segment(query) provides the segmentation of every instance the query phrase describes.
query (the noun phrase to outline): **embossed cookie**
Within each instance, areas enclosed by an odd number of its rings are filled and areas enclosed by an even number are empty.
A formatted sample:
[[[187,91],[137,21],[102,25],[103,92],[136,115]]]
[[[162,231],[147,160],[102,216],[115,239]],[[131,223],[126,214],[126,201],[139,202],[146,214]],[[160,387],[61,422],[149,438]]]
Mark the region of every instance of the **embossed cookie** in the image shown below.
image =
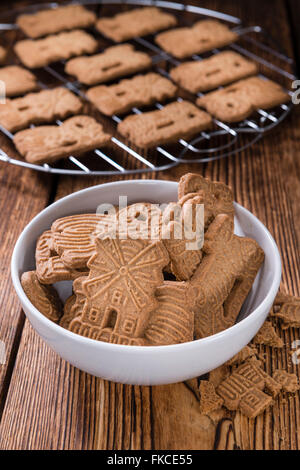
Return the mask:
[[[4,47],[0,46],[0,64],[3,64],[5,62],[7,54],[7,50]]]
[[[221,408],[223,404],[223,399],[216,393],[214,385],[209,381],[205,380],[201,380],[199,388],[200,394],[200,413],[203,414],[208,415],[213,412]]]
[[[280,319],[281,323],[281,328],[284,330],[290,328],[300,328],[300,297],[291,296],[291,295],[281,293],[277,294],[277,295],[270,314],[276,318]]]
[[[37,40],[28,39],[17,42],[14,47],[16,53],[24,65],[30,68],[34,68],[43,67],[53,62],[69,59],[74,56],[79,56],[83,54],[89,54],[94,52],[97,50],[98,44],[96,40],[90,35],[83,31],[75,30],[74,31],[61,33]]]
[[[73,288],[74,294],[69,297],[66,301],[64,307],[64,313],[62,317],[59,322],[60,326],[64,328],[68,329],[71,322],[74,318],[80,316],[82,312],[85,301],[85,297],[82,288],[82,283],[87,277],[82,276],[75,279],[73,283]]]
[[[135,73],[146,69],[150,67],[152,63],[150,56],[144,53],[135,50],[134,47],[128,44],[121,45],[115,46],[106,49],[104,52],[90,57],[81,57],[73,59],[67,62],[65,69],[66,73],[73,75],[81,82],[88,85],[92,85],[98,83],[103,83],[117,78]]]
[[[32,73],[25,69],[19,66],[12,65],[0,68],[0,80],[5,83],[6,92],[6,96],[9,97],[23,94],[32,91],[36,90],[38,88],[37,81],[36,77]]]
[[[212,181],[199,174],[191,173],[186,173],[180,180],[178,186],[178,199],[182,201],[186,200],[197,195],[203,197],[205,224],[205,229],[207,229],[210,224],[218,214],[226,214],[233,220],[234,215],[233,196],[231,188],[223,183],[215,181]]]
[[[56,119],[65,119],[68,115],[79,113],[82,109],[82,103],[72,92],[65,88],[60,87],[49,90],[43,90],[37,93],[32,93],[20,98],[16,98],[12,100],[7,99],[5,105],[0,105],[0,125],[11,132],[26,128],[31,124],[37,124],[45,122],[50,122]]]
[[[214,20],[203,20],[194,24],[194,26],[190,28],[190,27],[177,28],[157,35],[155,40],[158,45],[167,52],[180,59],[192,56],[194,54],[200,54],[211,50],[215,48],[219,48],[229,44],[237,40],[238,35],[229,29],[226,25]]]
[[[107,144],[110,140],[110,134],[104,133],[102,125],[96,122],[92,117],[79,115],[68,119],[60,126],[42,126],[31,129],[20,131],[14,136],[14,143],[17,149],[26,160],[32,163],[48,163],[73,154],[77,156]]]
[[[133,115],[126,117],[123,121],[118,124],[118,131],[125,137],[137,146],[144,148],[148,148],[175,142],[181,138],[186,139],[190,139],[196,134],[206,129],[210,128],[212,122],[210,116],[206,113],[198,113],[196,108],[192,103],[185,101],[167,104],[163,109],[145,113],[138,115]]]
[[[156,101],[164,101],[175,96],[177,88],[171,81],[155,73],[150,73],[146,75],[139,75],[129,79],[123,80],[116,85],[104,86],[104,85],[91,88],[86,93],[90,101],[103,113],[110,116],[114,114],[121,114],[131,110],[134,107],[140,107],[152,104]]]
[[[281,348],[285,345],[284,344],[282,340],[278,335],[270,321],[266,321],[261,328],[254,338],[253,341],[254,344],[261,344],[272,347],[277,348]]]
[[[142,36],[156,32],[173,26],[177,24],[177,20],[174,16],[155,7],[147,7],[143,8],[139,8],[126,12],[120,13],[110,18],[105,17],[98,20],[95,27],[103,34],[116,42],[120,42],[128,40],[138,36]]]
[[[121,209],[118,215],[118,221],[119,231],[123,233],[128,234],[129,238],[149,240],[156,241],[160,240],[161,225],[162,219],[162,212],[160,208],[154,204],[148,203],[141,202],[130,205],[123,209]]]
[[[74,332],[91,338],[119,344],[136,345],[144,345],[144,331],[147,325],[150,313],[157,307],[158,303],[154,295],[156,288],[163,284],[162,268],[168,263],[168,255],[162,243],[128,239],[113,238],[105,237],[96,239],[96,247],[97,253],[89,260],[88,265],[90,271],[88,277],[82,283],[82,289],[86,298],[81,315],[72,320],[69,329]]]
[[[67,5],[52,9],[40,11],[38,13],[21,15],[17,17],[16,23],[25,33],[28,36],[35,39],[47,35],[57,33],[64,30],[70,30],[76,28],[85,28],[95,23],[96,19],[96,15],[92,12],[79,5]]]
[[[300,388],[297,375],[292,373],[292,374],[284,370],[282,370],[276,369],[273,375],[273,379],[277,382],[282,385],[283,392],[284,391],[290,393],[296,393]]]
[[[195,317],[195,332],[196,338],[206,337],[224,330],[232,326],[235,322],[242,306],[251,288],[258,271],[264,259],[264,253],[255,240],[237,236],[233,234],[233,221],[228,215],[218,214],[205,233],[203,252],[203,258],[189,282],[194,289],[196,300],[194,309]]]
[[[42,284],[53,284],[60,281],[69,280],[73,280],[83,275],[84,273],[84,269],[78,270],[68,268],[63,262],[55,250],[53,244],[53,233],[50,231],[45,231],[39,238],[37,242],[35,257],[36,261],[36,273],[39,280]]]
[[[220,90],[215,91],[205,95],[197,100],[197,105],[206,109],[211,114],[222,121],[233,122],[237,122],[245,119],[249,116],[256,110],[260,108],[267,109],[277,106],[290,100],[289,95],[283,90],[281,86],[270,80],[265,80],[258,77],[252,77],[240,81]]]
[[[40,283],[35,271],[30,271],[22,274],[21,279],[21,283],[25,293],[29,299],[32,304],[44,315],[49,319],[55,322],[58,322],[63,313],[63,306],[61,301],[55,289],[51,285],[45,286]]]
[[[250,418],[255,418],[267,408],[272,405],[272,398],[277,396],[281,388],[281,386],[267,374],[253,363],[248,361],[240,366],[225,380],[218,386],[217,391],[218,395],[222,398],[227,409],[232,410],[239,410],[245,415]],[[265,394],[265,391],[266,391],[272,395]]]
[[[186,62],[172,69],[170,73],[173,80],[183,88],[193,93],[208,91],[223,85],[225,85],[245,77],[256,74],[258,69],[255,63],[245,58],[241,55],[235,52],[225,51],[199,61]]]
[[[164,284],[156,289],[155,295],[158,302],[158,306],[151,315],[145,334],[145,339],[149,345],[159,345],[176,344],[191,341],[193,340],[194,320],[194,316],[192,308],[193,302],[189,295],[188,287],[185,283],[164,281]]]

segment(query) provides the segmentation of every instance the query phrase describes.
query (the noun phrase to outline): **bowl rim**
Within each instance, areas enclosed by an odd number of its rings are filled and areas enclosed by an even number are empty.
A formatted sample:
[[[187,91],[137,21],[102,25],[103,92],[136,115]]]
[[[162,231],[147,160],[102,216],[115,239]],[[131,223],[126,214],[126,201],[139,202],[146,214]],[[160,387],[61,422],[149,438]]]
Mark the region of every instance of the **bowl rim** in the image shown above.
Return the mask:
[[[268,292],[262,301],[248,316],[232,326],[223,331],[205,338],[177,344],[156,346],[149,346],[121,345],[104,342],[85,337],[72,332],[64,328],[50,320],[39,311],[30,301],[23,290],[18,273],[18,253],[22,250],[23,241],[26,236],[41,217],[51,210],[67,201],[79,196],[86,196],[87,194],[105,186],[110,187],[141,184],[161,184],[173,186],[178,185],[176,181],[140,179],[136,180],[127,180],[105,183],[88,187],[70,194],[59,199],[42,210],[26,225],[19,236],[14,248],[11,260],[11,278],[18,297],[21,302],[31,313],[35,317],[46,327],[49,327],[59,334],[84,344],[109,350],[122,351],[128,353],[132,353],[137,352],[143,355],[159,354],[163,350],[171,351],[175,349],[190,349],[197,348],[200,343],[203,345],[215,342],[230,334],[234,334],[235,331],[255,320],[273,299],[279,288],[282,268],[281,259],[278,248],[272,236],[269,231],[262,222],[247,209],[234,201],[234,205],[264,231],[272,248],[275,267],[271,286]]]

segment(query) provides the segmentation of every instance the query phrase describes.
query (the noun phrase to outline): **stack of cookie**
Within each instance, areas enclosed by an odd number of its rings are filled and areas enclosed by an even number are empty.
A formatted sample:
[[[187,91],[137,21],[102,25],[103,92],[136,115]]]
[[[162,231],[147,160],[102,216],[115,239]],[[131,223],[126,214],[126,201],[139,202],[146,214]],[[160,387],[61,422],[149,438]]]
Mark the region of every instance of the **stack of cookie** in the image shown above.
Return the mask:
[[[256,64],[233,51],[216,52],[216,48],[227,46],[238,39],[238,35],[226,25],[214,20],[202,20],[190,27],[176,28],[177,20],[174,16],[155,7],[138,8],[107,18],[98,19],[94,13],[80,5],[70,5],[17,17],[17,25],[28,37],[15,43],[14,51],[24,66],[30,69],[45,67],[54,62],[63,61],[66,74],[75,77],[86,89],[84,95],[101,113],[107,116],[122,115],[137,107],[141,108],[170,100],[174,101],[157,110],[128,116],[118,124],[117,131],[134,145],[146,149],[160,145],[174,143],[181,139],[189,140],[194,136],[212,127],[214,118],[229,122],[236,122],[244,119],[259,108],[271,108],[289,100],[289,95],[278,84],[257,75],[258,69]],[[68,89],[60,87],[36,92],[38,85],[35,75],[23,67],[12,65],[0,69],[0,79],[6,83],[7,104],[0,106],[0,125],[10,133],[17,132],[13,137],[16,148],[27,161],[38,164],[51,162],[70,155],[81,155],[93,149],[107,145],[112,138],[93,117],[82,115],[83,109],[81,100]],[[141,36],[159,33],[153,38],[161,49],[161,56],[177,66],[170,70],[170,79],[153,71],[114,83],[106,84],[126,76],[149,70],[154,65],[150,56],[127,43],[118,44]],[[98,40],[83,28],[94,28],[106,38],[117,43],[99,52]],[[198,96],[196,102],[176,100],[180,88]],[[61,125],[39,126],[43,124],[62,120],[75,115]],[[196,54],[206,53],[213,50],[211,57],[198,60]],[[193,61],[177,62],[191,57]],[[229,84],[227,88],[211,91]],[[35,91],[22,97],[11,98]],[[3,55],[5,51],[0,51],[0,60]],[[174,28],[163,32],[159,31]]]
[[[121,210],[100,214],[83,214],[66,217],[56,220],[48,231],[44,232],[38,240],[36,250],[36,270],[22,275],[21,282],[30,301],[48,318],[73,332],[93,339],[125,345],[165,345],[190,341],[212,335],[233,325],[251,288],[257,273],[264,259],[264,253],[254,240],[235,236],[233,229],[234,210],[231,189],[224,184],[210,181],[197,174],[187,174],[179,181],[179,200],[161,209],[148,203],[138,203]],[[52,284],[65,280],[73,281],[73,293],[63,306]],[[188,219],[189,224],[178,238],[178,233]],[[204,210],[204,217],[198,220],[198,208]]]

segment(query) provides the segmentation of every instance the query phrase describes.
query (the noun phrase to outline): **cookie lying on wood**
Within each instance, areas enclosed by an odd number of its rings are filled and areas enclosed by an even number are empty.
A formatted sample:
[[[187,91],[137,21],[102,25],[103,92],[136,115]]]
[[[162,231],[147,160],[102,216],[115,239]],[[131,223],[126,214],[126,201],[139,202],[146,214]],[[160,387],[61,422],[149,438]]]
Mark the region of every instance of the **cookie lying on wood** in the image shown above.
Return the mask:
[[[230,83],[245,77],[256,74],[258,69],[255,63],[245,58],[241,55],[235,52],[225,51],[199,61],[186,62],[172,69],[170,73],[173,80],[183,88],[193,93],[208,91],[213,89]]]
[[[70,30],[76,28],[85,28],[95,23],[96,19],[96,15],[92,12],[86,9],[81,5],[69,5],[63,6],[54,9],[50,9],[31,14],[26,14],[18,16],[16,22],[19,27],[28,36],[35,39],[44,36],[66,30]]]
[[[148,7],[144,8],[139,8],[126,12],[120,13],[110,18],[105,17],[98,20],[95,27],[103,34],[116,42],[120,42],[131,39],[138,36],[142,36],[156,32],[176,25],[177,21],[174,16],[155,7]]]
[[[157,35],[155,40],[158,45],[167,52],[180,59],[190,57],[194,54],[200,54],[211,50],[215,48],[219,48],[229,44],[237,40],[239,35],[229,29],[227,25],[221,23],[215,20],[203,20],[196,23],[191,27],[176,28],[170,31],[164,32]]]

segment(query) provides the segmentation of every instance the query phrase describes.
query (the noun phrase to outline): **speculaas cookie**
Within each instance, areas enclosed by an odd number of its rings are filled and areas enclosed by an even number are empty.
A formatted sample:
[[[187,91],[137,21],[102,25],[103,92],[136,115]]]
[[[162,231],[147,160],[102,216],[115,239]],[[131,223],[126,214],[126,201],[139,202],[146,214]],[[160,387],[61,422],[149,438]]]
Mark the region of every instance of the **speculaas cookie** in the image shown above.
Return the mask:
[[[22,274],[21,279],[21,283],[25,293],[31,302],[41,313],[54,322],[58,322],[63,313],[63,305],[55,289],[50,285],[45,286],[40,283],[37,275],[35,271],[30,271]]]
[[[292,296],[287,294],[279,293],[276,298],[273,305],[272,309],[270,313],[273,317],[280,319],[281,327],[284,330],[290,328],[300,328],[300,297]]]
[[[250,418],[255,418],[267,408],[272,405],[272,397],[275,398],[280,391],[281,386],[258,366],[252,361],[247,361],[234,370],[232,374],[219,385],[217,389],[217,394],[222,398],[227,409],[232,410],[239,410],[245,415]],[[266,391],[272,395],[264,393]]]
[[[212,90],[220,86],[223,86],[233,82],[257,73],[257,65],[236,52],[230,51],[224,51],[202,60],[198,61],[185,62],[174,68],[170,72],[171,78],[183,88],[193,93],[202,92]]]
[[[146,7],[144,8],[139,8],[129,11],[120,13],[110,18],[106,17],[100,18],[96,24],[96,28],[103,34],[116,42],[120,42],[128,40],[138,36],[142,36],[153,33],[168,28],[177,24],[177,20],[174,16],[155,7]]]
[[[37,242],[35,258],[36,258],[36,273],[39,280],[42,284],[53,284],[60,281],[67,280],[73,280],[83,275],[84,270],[77,270],[68,268],[63,262],[55,250],[53,243],[54,239],[53,236],[53,232],[49,230],[44,232],[39,238]]]
[[[37,83],[37,79],[32,73],[25,69],[19,66],[12,65],[0,68],[0,80],[5,83],[6,93],[6,97],[21,95],[28,92],[36,90],[38,87]]]
[[[126,233],[131,238],[135,239],[139,238],[143,239],[156,241],[160,240],[162,217],[162,212],[160,208],[154,204],[142,202],[130,205],[118,212],[118,228],[122,233]]]
[[[68,61],[65,67],[66,74],[74,75],[81,82],[87,85],[90,85],[107,82],[111,80],[138,72],[150,68],[152,62],[150,56],[142,52],[136,51],[132,45],[128,44],[123,44],[108,48],[102,53],[88,57],[79,57]]]
[[[254,344],[261,344],[267,346],[269,346],[275,348],[281,348],[285,345],[284,344],[281,338],[279,337],[270,321],[266,321],[261,328],[254,338],[253,341]]]
[[[196,108],[191,102],[184,101],[167,104],[163,109],[126,117],[123,121],[118,124],[118,131],[125,137],[138,147],[149,148],[165,144],[173,143],[179,140],[180,138],[189,140],[196,134],[211,127],[212,121],[210,116],[206,113],[198,113]]]
[[[195,332],[196,338],[203,338],[227,329],[234,324],[242,306],[251,288],[258,271],[264,259],[264,253],[255,240],[243,237],[239,237],[233,234],[233,221],[228,215],[219,214],[210,225],[205,235],[203,250],[203,258],[189,282],[194,289],[196,300],[194,311],[195,315]]]
[[[7,50],[2,46],[0,46],[0,64],[3,64],[5,62],[7,54]]]
[[[157,308],[151,313],[148,325],[145,334],[145,338],[148,345],[159,345],[176,344],[191,341],[193,340],[194,320],[194,316],[192,308],[193,302],[189,295],[189,291],[188,287],[185,283],[165,281],[163,285],[157,288],[155,292],[155,296],[158,302]]]
[[[293,373],[289,373],[285,370],[281,370],[277,369],[273,374],[273,379],[280,384],[281,384],[283,391],[289,393],[296,393],[300,388],[297,375]]]
[[[229,44],[237,40],[238,36],[235,32],[231,31],[228,26],[215,20],[203,20],[194,24],[193,27],[189,27],[177,28],[170,31],[164,32],[157,35],[155,40],[158,45],[167,52],[180,59],[189,57],[195,54],[200,54],[211,50],[215,48],[219,48]]]
[[[205,380],[201,380],[199,388],[200,394],[200,414],[208,415],[213,412],[221,408],[223,404],[223,400],[216,392],[214,385],[209,381]]]
[[[65,6],[61,6],[56,8],[45,10],[32,14],[26,14],[18,16],[16,22],[19,27],[24,31],[27,36],[35,39],[43,36],[60,32],[60,31],[69,30],[76,28],[85,28],[95,23],[96,19],[96,15],[92,12],[88,10],[81,5],[69,5]]]
[[[236,354],[233,358],[226,362],[226,365],[231,366],[239,365],[248,360],[248,359],[255,358],[257,353],[257,351],[255,347],[246,345],[240,352]]]
[[[26,129],[15,134],[14,139],[14,143],[17,149],[24,158],[31,163],[49,163],[73,154],[77,156],[109,143],[111,136],[103,131],[103,126],[93,118],[88,116],[78,115],[63,122],[61,126],[41,126],[31,129]]]
[[[86,278],[84,275],[75,279],[73,283],[73,289],[74,293],[66,301],[64,307],[64,313],[62,317],[59,322],[60,326],[64,328],[68,329],[72,320],[77,317],[81,315],[85,301],[85,297],[82,288],[82,283]]]
[[[31,93],[23,97],[11,100],[7,98],[5,105],[1,105],[0,110],[0,124],[6,129],[11,132],[26,128],[31,124],[38,124],[46,122],[51,122],[57,119],[63,119],[72,114],[78,114],[82,109],[82,102],[72,92],[67,89],[62,87],[58,87],[50,90],[45,90],[35,93]]]
[[[122,80],[118,84],[107,86],[103,85],[94,87],[89,89],[86,94],[90,101],[104,114],[110,116],[114,114],[121,114],[129,111],[134,107],[141,107],[152,104],[157,101],[164,101],[175,96],[177,88],[171,81],[155,73],[150,73],[145,75],[139,75],[129,79]]]
[[[76,295],[72,294],[66,301],[64,305],[63,315],[59,321],[59,325],[67,329],[71,321],[74,317],[72,309],[76,301]]]
[[[75,56],[79,56],[85,54],[91,54],[97,50],[98,44],[96,40],[92,36],[81,30],[75,30],[73,31],[60,33],[56,35],[52,35],[42,39],[36,40],[27,39],[19,41],[15,44],[14,49],[22,63],[29,68],[37,68],[46,66],[51,63],[56,61],[65,60]]]
[[[245,119],[251,115],[254,111],[261,108],[266,109],[272,108],[290,100],[288,93],[284,91],[282,87],[276,83],[270,80],[265,80],[259,77],[252,77],[240,81],[222,89],[210,93],[197,99],[197,105],[206,109],[211,114],[222,121],[233,122],[237,122]]]
[[[140,239],[134,240],[120,237],[112,238],[106,235],[102,238],[96,238],[96,254],[88,261],[89,273],[87,277],[82,283],[82,289],[86,298],[81,315],[72,320],[69,329],[74,332],[90,338],[119,344],[132,345],[144,345],[144,331],[147,325],[150,313],[157,307],[158,303],[154,295],[155,289],[163,283],[162,269],[168,262],[168,255],[161,241],[155,242]]]

